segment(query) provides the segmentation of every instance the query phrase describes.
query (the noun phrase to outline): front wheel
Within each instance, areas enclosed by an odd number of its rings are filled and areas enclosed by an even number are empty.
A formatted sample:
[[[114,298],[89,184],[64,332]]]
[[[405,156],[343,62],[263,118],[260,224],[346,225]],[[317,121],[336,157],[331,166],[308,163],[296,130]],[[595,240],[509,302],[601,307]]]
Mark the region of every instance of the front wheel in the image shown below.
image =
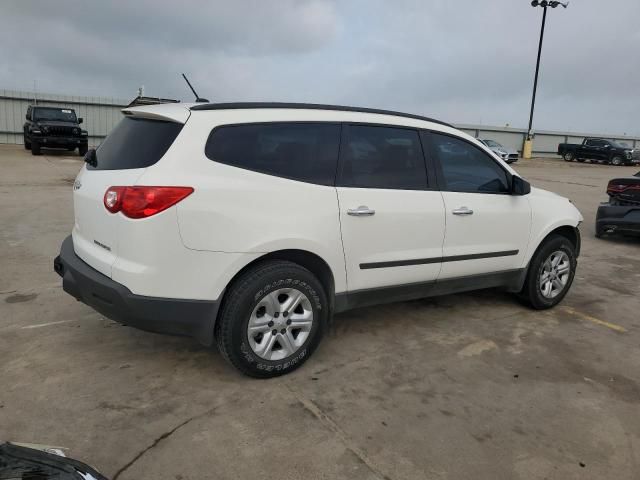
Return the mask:
[[[563,235],[551,234],[538,249],[531,261],[523,289],[520,293],[520,297],[534,309],[548,309],[558,304],[564,297],[570,288],[573,281],[577,265],[575,246]]]
[[[563,156],[564,160],[568,162],[570,162],[574,160],[575,158],[575,156],[573,152],[565,152]]]
[[[80,145],[78,148],[79,156],[80,156],[84,157],[86,154],[88,150],[88,146],[86,145]]]
[[[323,286],[310,271],[294,263],[286,261],[270,261],[259,265],[243,274],[233,283],[224,299],[216,326],[215,337],[220,351],[224,358],[240,371],[249,376],[260,378],[270,378],[290,372],[302,365],[313,352],[321,340],[329,318],[329,304]]]
[[[31,149],[32,155],[41,155],[41,148],[39,143],[34,141],[31,145]]]
[[[624,164],[624,160],[619,156],[615,156],[611,159],[610,163],[615,166],[621,166]]]

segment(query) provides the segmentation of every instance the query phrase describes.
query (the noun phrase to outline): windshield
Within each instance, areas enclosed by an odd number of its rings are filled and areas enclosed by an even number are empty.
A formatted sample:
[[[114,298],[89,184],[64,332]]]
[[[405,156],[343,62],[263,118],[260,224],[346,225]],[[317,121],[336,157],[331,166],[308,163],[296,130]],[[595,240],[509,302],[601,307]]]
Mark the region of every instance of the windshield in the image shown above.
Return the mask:
[[[75,111],[71,109],[55,108],[44,108],[40,107],[34,109],[33,117],[34,121],[61,121],[77,123]]]
[[[488,147],[497,148],[502,148],[502,145],[492,140],[485,140],[483,141]]]

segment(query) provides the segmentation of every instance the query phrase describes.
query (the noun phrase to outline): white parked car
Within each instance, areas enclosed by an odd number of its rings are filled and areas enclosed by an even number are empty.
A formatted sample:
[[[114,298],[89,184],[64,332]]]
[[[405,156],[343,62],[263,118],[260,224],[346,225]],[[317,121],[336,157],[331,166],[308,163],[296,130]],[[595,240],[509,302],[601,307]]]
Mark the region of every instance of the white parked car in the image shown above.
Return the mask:
[[[512,148],[508,148],[497,142],[493,140],[487,139],[480,139],[480,141],[490,149],[504,161],[509,164],[517,162],[519,157],[518,151]]]
[[[73,187],[75,224],[53,265],[63,279],[64,290],[111,319],[146,330],[191,336],[207,346],[216,343],[225,358],[245,374],[265,378],[288,372],[301,365],[316,348],[333,314],[363,306],[498,286],[517,294],[536,309],[551,308],[565,296],[574,278],[579,251],[581,214],[565,197],[533,188],[477,140],[446,124],[426,118],[394,112],[320,105],[318,104],[172,104],[124,109],[125,117],[94,153],[90,151]]]

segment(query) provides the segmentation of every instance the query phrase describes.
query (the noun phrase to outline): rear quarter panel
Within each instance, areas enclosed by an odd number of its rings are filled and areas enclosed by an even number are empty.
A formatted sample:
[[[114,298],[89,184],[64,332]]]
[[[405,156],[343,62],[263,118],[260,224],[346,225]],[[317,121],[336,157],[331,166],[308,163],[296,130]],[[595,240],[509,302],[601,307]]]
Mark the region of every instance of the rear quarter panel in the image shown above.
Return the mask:
[[[204,112],[192,115],[171,150],[159,164],[147,170],[138,184],[192,186],[195,192],[176,206],[180,237],[185,247],[193,251],[244,255],[245,261],[233,265],[237,272],[246,264],[266,253],[287,249],[306,250],[324,259],[333,272],[336,292],[346,291],[346,277],[340,230],[338,201],[335,187],[310,184],[255,172],[218,163],[206,157],[204,152],[206,141],[212,129],[217,125],[248,122],[246,112],[227,111],[223,112]],[[224,275],[230,279],[235,272]],[[251,120],[260,121],[255,115]],[[273,122],[273,114],[268,118]]]

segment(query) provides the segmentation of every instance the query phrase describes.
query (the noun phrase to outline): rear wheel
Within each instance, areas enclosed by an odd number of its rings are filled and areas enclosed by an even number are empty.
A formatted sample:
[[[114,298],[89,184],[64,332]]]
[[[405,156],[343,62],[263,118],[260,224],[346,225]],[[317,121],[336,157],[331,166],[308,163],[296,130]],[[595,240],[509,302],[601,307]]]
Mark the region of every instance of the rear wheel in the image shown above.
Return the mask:
[[[523,289],[520,293],[521,298],[534,309],[546,309],[557,305],[564,297],[568,291],[573,281],[577,264],[576,254],[574,245],[563,235],[551,234],[538,249],[531,261]]]
[[[574,153],[569,151],[564,153],[563,157],[565,161],[570,162],[574,160],[575,158],[575,157]]]
[[[233,284],[225,297],[216,327],[215,337],[220,351],[226,360],[243,373],[252,377],[267,378],[285,374],[299,367],[312,353],[319,343],[328,322],[329,312],[327,297],[322,285],[310,271],[294,263],[286,261],[270,261],[259,265],[243,274]]]
[[[611,160],[610,163],[615,166],[622,166],[624,163],[624,161],[622,157],[618,156],[614,156]]]
[[[32,141],[31,147],[32,155],[41,155],[41,148],[39,143],[34,141],[33,143]]]

